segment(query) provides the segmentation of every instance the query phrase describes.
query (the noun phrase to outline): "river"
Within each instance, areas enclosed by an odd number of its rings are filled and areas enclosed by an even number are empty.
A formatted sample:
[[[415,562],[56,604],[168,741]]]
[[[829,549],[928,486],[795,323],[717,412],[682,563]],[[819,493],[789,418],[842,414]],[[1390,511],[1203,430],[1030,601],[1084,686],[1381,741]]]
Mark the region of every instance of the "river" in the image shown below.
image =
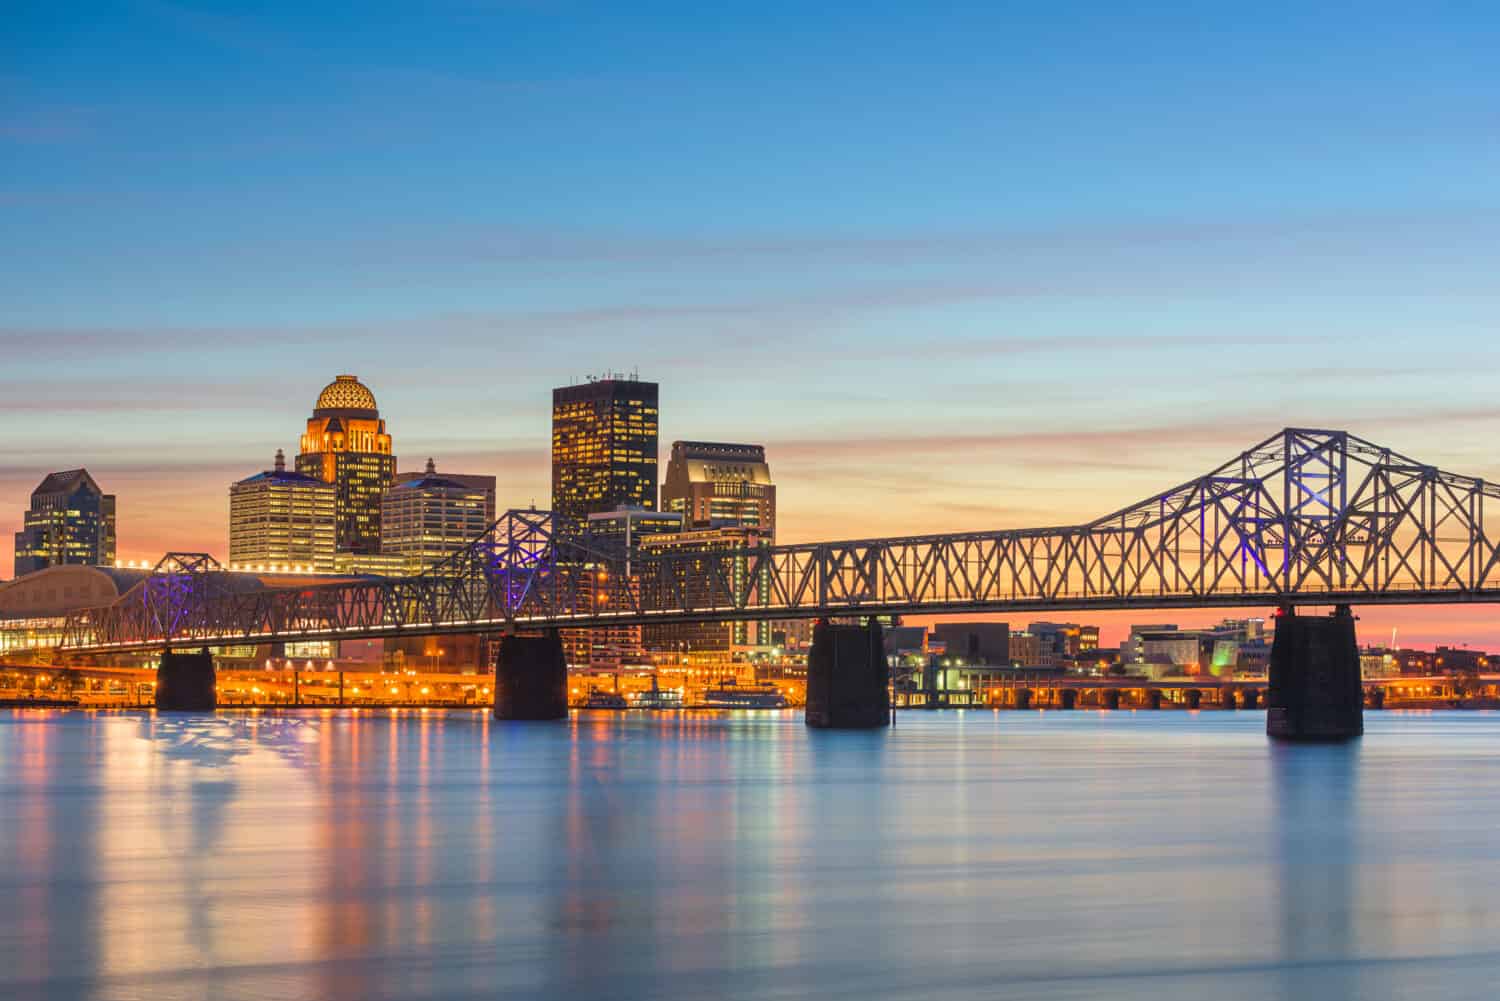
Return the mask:
[[[584,714],[561,724],[500,724],[477,712],[353,711],[204,716],[0,709],[0,997],[117,999],[676,998],[1017,999],[1494,998],[1500,978],[1500,713],[1367,713],[1367,736],[1344,746],[1270,745],[1261,712],[906,712],[888,732],[808,732],[797,713]]]

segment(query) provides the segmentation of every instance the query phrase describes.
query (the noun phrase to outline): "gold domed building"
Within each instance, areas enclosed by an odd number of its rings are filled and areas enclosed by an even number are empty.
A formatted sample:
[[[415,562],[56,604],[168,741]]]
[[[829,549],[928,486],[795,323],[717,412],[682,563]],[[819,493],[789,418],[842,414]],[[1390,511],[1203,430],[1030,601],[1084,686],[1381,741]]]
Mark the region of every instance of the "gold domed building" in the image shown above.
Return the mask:
[[[396,459],[392,452],[392,443],[372,392],[353,375],[340,375],[322,390],[301,440],[301,449],[295,463],[296,471],[334,485],[336,496],[336,546],[339,551],[369,554],[381,552],[381,499],[395,478]]]

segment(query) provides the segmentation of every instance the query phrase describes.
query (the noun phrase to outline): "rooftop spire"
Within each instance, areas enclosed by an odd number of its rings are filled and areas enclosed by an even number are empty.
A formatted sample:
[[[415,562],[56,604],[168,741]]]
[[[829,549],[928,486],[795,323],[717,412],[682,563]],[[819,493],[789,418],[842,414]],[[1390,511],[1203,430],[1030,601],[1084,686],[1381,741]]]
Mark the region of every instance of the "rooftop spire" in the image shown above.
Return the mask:
[[[274,466],[275,472],[285,472],[285,461],[283,449],[278,448],[275,454]]]
[[[427,476],[433,476],[436,472],[434,458],[428,457],[426,464],[426,468],[425,472]]]

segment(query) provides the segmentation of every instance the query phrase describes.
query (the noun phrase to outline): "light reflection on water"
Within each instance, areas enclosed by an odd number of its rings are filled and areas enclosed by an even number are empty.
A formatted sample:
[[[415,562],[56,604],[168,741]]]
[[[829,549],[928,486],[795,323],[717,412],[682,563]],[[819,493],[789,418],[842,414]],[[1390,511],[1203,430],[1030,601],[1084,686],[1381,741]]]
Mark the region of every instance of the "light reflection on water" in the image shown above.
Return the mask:
[[[1500,963],[1500,770],[1494,766],[1500,715],[1369,713],[1366,738],[1348,746],[1280,747],[1265,742],[1262,713],[906,713],[892,732],[808,733],[797,714],[584,715],[564,724],[498,724],[479,713],[366,712],[198,717],[41,712],[0,712],[0,997],[343,999],[430,997],[708,998],[1490,998]]]

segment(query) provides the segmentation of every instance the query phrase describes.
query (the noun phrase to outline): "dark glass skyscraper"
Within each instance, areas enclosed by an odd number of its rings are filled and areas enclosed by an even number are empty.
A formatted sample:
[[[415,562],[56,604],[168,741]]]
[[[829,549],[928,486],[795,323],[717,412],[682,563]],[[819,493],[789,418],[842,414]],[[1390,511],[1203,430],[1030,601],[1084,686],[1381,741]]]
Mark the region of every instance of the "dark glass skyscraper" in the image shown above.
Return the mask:
[[[608,378],[553,390],[552,457],[552,511],[574,521],[581,531],[588,515],[624,506],[656,510],[657,504],[658,422],[658,384],[630,379]]]
[[[16,577],[52,566],[68,564],[105,565],[114,563],[116,546],[116,512],[114,495],[105,494],[84,468],[50,473],[32,493],[30,508],[24,515],[22,531],[15,534],[14,572]]]

